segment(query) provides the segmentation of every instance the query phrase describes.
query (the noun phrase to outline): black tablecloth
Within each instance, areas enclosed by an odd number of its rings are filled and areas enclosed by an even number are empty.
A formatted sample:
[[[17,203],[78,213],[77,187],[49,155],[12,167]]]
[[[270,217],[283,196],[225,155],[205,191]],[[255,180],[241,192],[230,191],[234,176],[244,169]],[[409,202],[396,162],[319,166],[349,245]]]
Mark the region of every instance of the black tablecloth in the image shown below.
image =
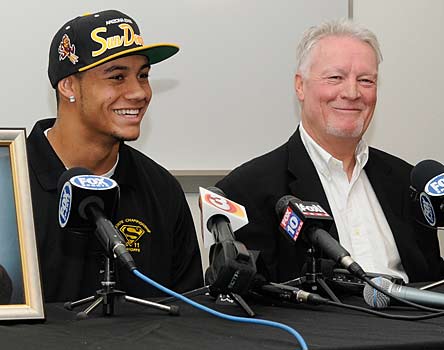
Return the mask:
[[[62,304],[46,304],[46,322],[32,323],[0,324],[0,349],[120,349],[221,349],[225,350],[244,349],[296,349],[300,348],[295,338],[287,332],[271,327],[232,322],[220,319],[178,301],[180,308],[181,316],[171,316],[160,311],[128,303],[119,304],[114,307],[114,316],[108,317],[102,316],[100,307],[86,320],[76,320],[75,312],[65,310]],[[296,329],[304,338],[310,349],[444,349],[444,318],[411,322],[407,321],[389,320],[349,310],[344,310],[331,306],[292,305],[288,307],[278,307],[259,305],[252,305],[257,317],[284,323]],[[194,299],[220,311],[239,316],[245,316],[239,307],[216,305],[210,297],[200,296]],[[407,315],[417,314],[416,311],[403,309],[397,312]],[[360,302],[357,297],[352,297],[352,303]]]

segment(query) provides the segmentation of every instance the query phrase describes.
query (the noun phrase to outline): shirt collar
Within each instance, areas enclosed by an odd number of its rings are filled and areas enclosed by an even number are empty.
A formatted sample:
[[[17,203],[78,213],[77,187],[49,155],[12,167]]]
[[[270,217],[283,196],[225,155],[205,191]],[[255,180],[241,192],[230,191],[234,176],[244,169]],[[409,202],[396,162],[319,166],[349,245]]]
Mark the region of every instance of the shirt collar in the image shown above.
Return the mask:
[[[101,175],[101,176],[110,178],[111,177],[114,175],[115,171],[119,161],[119,152],[117,155],[117,159],[115,163],[111,169],[107,172],[106,173]]]
[[[116,168],[119,161],[119,152],[117,155],[117,159],[115,163],[110,170],[109,170],[105,173],[99,176],[110,178],[114,175],[115,171]],[[48,134],[49,130],[53,127],[48,127],[50,128],[45,129],[43,133],[48,141],[49,143]],[[66,166],[64,167],[67,169],[68,169]]]
[[[313,139],[306,131],[303,126],[302,121],[299,125],[301,139],[307,151],[317,170],[324,176],[329,179],[331,178],[331,170],[335,167],[340,167],[342,170],[342,161],[335,158],[318,144]],[[358,144],[355,151],[356,163],[354,173],[360,173],[366,164],[368,160],[369,148],[367,142],[363,139],[361,139]]]

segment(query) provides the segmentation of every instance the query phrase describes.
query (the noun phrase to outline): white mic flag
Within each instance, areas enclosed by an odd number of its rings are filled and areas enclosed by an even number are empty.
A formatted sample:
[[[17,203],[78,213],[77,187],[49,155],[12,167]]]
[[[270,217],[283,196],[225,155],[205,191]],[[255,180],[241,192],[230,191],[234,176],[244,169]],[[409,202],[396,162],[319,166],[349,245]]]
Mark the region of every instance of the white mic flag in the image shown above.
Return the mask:
[[[199,186],[200,195],[201,215],[201,229],[204,245],[207,248],[215,242],[213,235],[208,228],[208,222],[211,217],[215,215],[223,215],[229,219],[233,232],[248,224],[248,220],[245,208],[241,205],[234,202],[220,195]]]

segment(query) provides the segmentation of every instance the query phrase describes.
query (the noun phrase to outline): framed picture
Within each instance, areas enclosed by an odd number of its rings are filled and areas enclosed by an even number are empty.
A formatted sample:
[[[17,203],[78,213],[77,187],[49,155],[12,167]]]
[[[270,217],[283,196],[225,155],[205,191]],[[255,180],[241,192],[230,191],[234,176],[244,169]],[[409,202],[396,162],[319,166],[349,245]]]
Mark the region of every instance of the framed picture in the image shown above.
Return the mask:
[[[18,129],[0,128],[0,247],[0,320],[15,320],[44,319],[44,313],[34,226],[31,196],[26,149],[26,134],[25,129]]]

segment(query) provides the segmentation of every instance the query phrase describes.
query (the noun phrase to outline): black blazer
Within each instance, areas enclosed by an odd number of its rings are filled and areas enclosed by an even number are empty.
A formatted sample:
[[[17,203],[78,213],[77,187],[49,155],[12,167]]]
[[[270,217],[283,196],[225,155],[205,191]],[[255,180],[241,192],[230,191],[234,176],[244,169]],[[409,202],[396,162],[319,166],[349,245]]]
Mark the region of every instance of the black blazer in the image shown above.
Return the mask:
[[[300,138],[298,129],[285,144],[270,152],[243,164],[216,184],[225,192],[227,197],[245,206],[248,214],[249,224],[236,232],[236,238],[245,243],[249,249],[260,250],[264,265],[257,268],[271,281],[286,281],[300,276],[306,257],[306,250],[310,247],[301,239],[293,246],[278,229],[280,219],[275,212],[275,205],[282,196],[290,194],[303,200],[317,202],[332,215],[330,207],[316,170]],[[411,165],[398,158],[376,149],[370,148],[368,161],[365,167],[365,171],[381,205],[393,234],[403,266],[411,282],[439,279],[443,274],[443,262],[440,256],[436,230],[423,227],[414,222],[409,193]],[[330,234],[338,240],[337,227],[333,224]]]

